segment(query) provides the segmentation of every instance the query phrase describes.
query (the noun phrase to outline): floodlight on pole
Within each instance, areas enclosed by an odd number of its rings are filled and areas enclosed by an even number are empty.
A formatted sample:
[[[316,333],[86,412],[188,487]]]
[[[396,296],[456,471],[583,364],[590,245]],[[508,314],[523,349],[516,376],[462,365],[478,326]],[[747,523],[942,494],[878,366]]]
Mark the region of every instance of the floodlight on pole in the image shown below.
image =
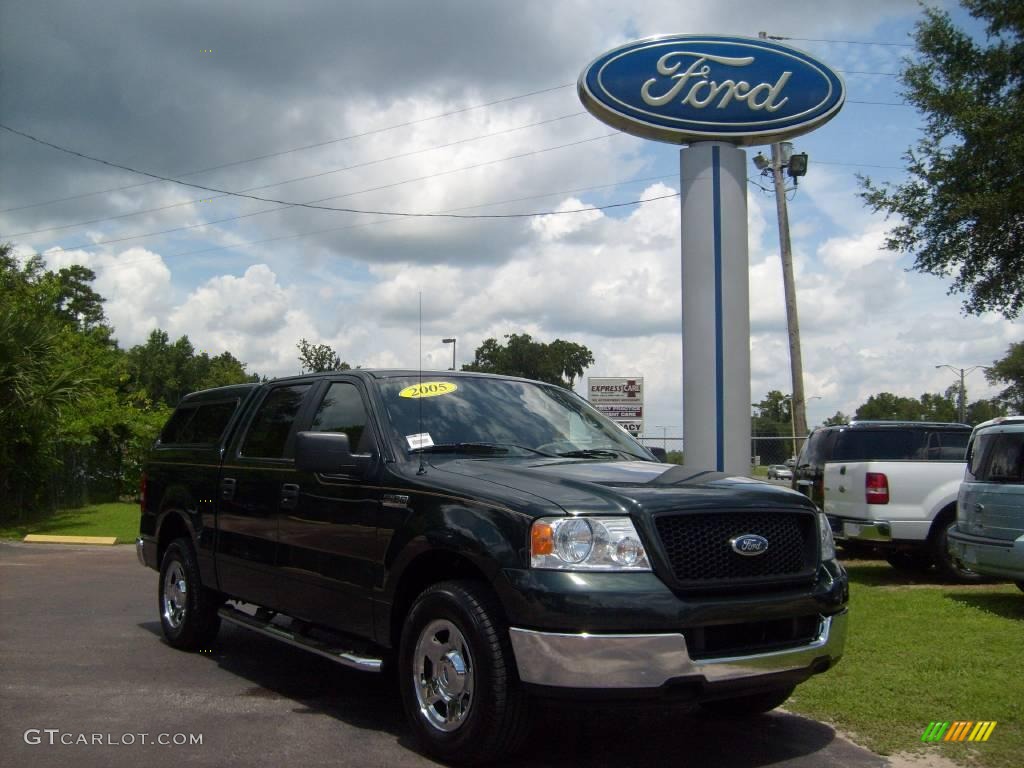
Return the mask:
[[[456,369],[456,338],[452,337],[453,338],[448,338],[442,339],[442,343],[447,344],[452,344],[452,367],[448,370],[455,371]]]

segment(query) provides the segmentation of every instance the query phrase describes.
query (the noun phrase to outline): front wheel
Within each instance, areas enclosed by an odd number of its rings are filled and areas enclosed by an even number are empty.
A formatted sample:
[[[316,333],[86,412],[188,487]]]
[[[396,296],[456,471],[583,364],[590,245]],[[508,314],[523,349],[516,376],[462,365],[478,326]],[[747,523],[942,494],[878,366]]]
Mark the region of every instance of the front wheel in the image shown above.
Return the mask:
[[[170,645],[183,650],[196,650],[211,642],[219,631],[220,619],[217,612],[221,603],[216,593],[204,587],[201,583],[196,555],[190,540],[185,538],[178,538],[169,545],[162,559],[158,595],[161,624],[164,636]]]
[[[707,713],[714,716],[737,717],[747,717],[768,712],[782,705],[793,694],[794,686],[790,686],[757,694],[704,702],[699,706]]]
[[[464,764],[480,763],[513,752],[524,738],[527,727],[526,696],[519,683],[507,630],[498,604],[484,584],[468,581],[447,581],[432,586],[419,595],[406,618],[400,642],[398,669],[403,704],[414,735],[425,751],[442,760]]]

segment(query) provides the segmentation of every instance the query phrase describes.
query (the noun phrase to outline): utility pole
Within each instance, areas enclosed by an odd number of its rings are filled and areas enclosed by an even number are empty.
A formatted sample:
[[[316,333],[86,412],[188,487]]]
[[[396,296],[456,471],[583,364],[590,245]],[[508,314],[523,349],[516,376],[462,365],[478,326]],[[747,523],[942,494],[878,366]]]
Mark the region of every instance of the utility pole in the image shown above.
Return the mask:
[[[988,370],[988,366],[980,365],[976,365],[966,369],[962,367],[957,367],[947,364],[934,365],[936,369],[947,368],[954,372],[959,374],[959,409],[958,407],[959,421],[966,424],[967,392],[966,394],[965,376],[978,369]]]
[[[782,169],[789,163],[790,157],[784,157],[783,145],[775,142],[771,147],[771,169],[776,200],[789,341],[792,387],[791,413],[794,436],[793,447],[797,452],[797,435],[803,436],[807,435],[806,405],[803,381],[802,360],[795,283],[793,272],[792,256],[785,181]],[[786,148],[790,154],[792,147],[787,142]]]

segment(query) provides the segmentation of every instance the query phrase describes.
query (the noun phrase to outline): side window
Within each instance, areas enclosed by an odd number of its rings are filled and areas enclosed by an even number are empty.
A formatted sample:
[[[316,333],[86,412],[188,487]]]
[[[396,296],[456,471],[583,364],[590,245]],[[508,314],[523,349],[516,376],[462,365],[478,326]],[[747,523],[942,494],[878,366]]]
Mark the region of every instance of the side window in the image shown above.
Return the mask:
[[[161,432],[160,440],[163,445],[182,444],[215,444],[219,441],[237,407],[238,400],[209,403],[179,409]]]
[[[991,482],[1004,483],[1019,483],[1023,481],[1022,473],[1024,469],[1024,435],[1008,433],[1003,433],[993,437],[992,445],[988,453],[989,458],[986,479]]]
[[[937,431],[929,434],[927,450],[925,458],[930,461],[961,461],[965,460],[966,446],[970,433],[965,431]]]
[[[969,443],[967,454],[967,461],[968,465],[967,472],[971,477],[978,479],[983,479],[982,472],[982,466],[987,447],[990,440],[990,435],[982,434],[978,434],[973,441]]]
[[[356,386],[346,382],[333,382],[318,409],[310,427],[311,431],[344,433],[348,436],[351,449],[354,453],[364,454],[373,452],[374,448],[372,436],[367,427],[367,416],[361,396]]]
[[[241,454],[247,457],[268,458],[284,458],[286,445],[291,429],[302,402],[304,396],[309,389],[309,383],[275,388],[265,398],[255,415],[243,442]]]

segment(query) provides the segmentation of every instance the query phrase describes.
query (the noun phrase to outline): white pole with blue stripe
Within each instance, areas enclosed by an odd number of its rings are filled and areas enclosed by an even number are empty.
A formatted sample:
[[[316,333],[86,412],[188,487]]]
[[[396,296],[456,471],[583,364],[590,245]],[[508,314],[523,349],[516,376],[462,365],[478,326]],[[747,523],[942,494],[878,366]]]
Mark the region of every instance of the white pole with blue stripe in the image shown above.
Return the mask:
[[[746,176],[746,152],[729,143],[697,142],[680,151],[681,178],[684,460],[687,466],[744,475],[749,474],[751,457],[750,420],[750,343]]]

